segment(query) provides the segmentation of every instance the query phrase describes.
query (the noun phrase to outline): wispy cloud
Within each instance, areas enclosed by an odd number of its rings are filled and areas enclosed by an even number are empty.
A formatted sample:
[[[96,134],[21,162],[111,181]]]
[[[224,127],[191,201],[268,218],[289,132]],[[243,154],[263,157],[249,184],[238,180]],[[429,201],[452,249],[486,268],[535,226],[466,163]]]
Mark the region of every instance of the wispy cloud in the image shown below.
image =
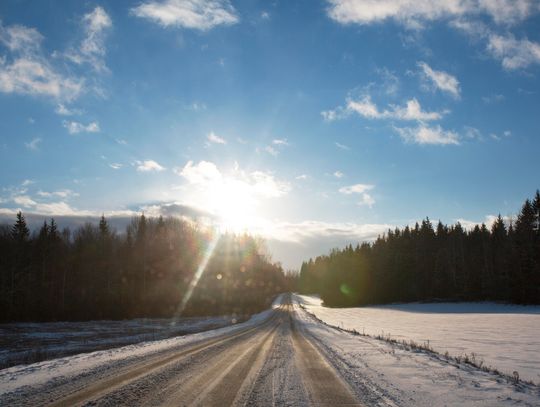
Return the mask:
[[[505,25],[512,24],[523,20],[539,10],[534,1],[528,0],[449,0],[445,1],[431,0],[419,0],[415,1],[405,0],[327,0],[329,4],[327,11],[330,18],[342,24],[370,24],[377,23],[387,20],[393,20],[411,29],[421,29],[426,22],[440,20],[448,20],[454,18],[474,16],[482,14],[490,16],[495,23]]]
[[[31,150],[38,150],[40,143],[41,145],[42,139],[40,138],[34,138],[29,142],[25,142],[25,147]]]
[[[351,149],[347,146],[338,142],[335,142],[336,147],[337,147],[342,150],[349,150]]]
[[[60,73],[44,55],[41,46],[44,37],[36,29],[18,25],[4,27],[0,20],[0,41],[11,51],[10,55],[0,60],[0,92],[49,97],[59,100],[72,100],[78,97],[84,90],[84,80]]]
[[[297,176],[296,175],[295,179],[300,180],[306,180],[308,178],[307,174],[301,174]]]
[[[62,123],[63,127],[67,129],[69,134],[90,133],[95,133],[100,132],[100,128],[98,122],[92,122],[86,125],[79,122],[73,121],[63,121]]]
[[[455,132],[442,129],[440,125],[430,127],[424,124],[420,124],[419,126],[412,128],[395,128],[395,129],[402,139],[407,143],[411,143],[425,145],[460,145],[459,135]]]
[[[75,109],[69,108],[65,105],[61,103],[59,103],[55,109],[55,113],[62,116],[66,116],[79,115],[82,113],[79,109]]]
[[[505,100],[505,96],[501,94],[490,94],[492,95],[484,96],[482,97],[482,101],[487,104],[493,104],[502,102]]]
[[[208,146],[211,144],[223,144],[223,145],[227,144],[227,141],[223,138],[218,136],[213,132],[212,132],[207,135],[207,140],[206,145]]]
[[[333,173],[334,177],[339,178],[340,178],[344,177],[344,173],[343,173],[340,171],[336,171]]]
[[[272,144],[280,146],[289,146],[288,140],[286,139],[274,139],[273,141],[272,139]]]
[[[536,64],[540,64],[540,43],[534,42],[527,39],[517,39],[511,35],[504,36],[495,34],[491,34],[488,39],[487,49],[493,56],[501,60],[502,66],[508,70],[514,70],[528,67],[529,65]]]
[[[448,113],[447,110],[440,112],[425,112],[416,98],[411,99],[406,102],[405,106],[399,106],[390,104],[388,109],[380,110],[376,104],[372,100],[370,94],[365,94],[358,99],[348,98],[345,107],[339,107],[334,110],[326,111],[321,113],[325,120],[330,121],[336,120],[348,117],[350,114],[355,113],[368,119],[392,119],[408,121],[410,120],[423,121],[429,121],[442,119],[443,115]]]
[[[123,165],[119,163],[111,163],[110,162],[109,167],[115,170],[117,170],[123,167]]]
[[[48,198],[53,197],[57,197],[66,199],[67,198],[79,196],[79,194],[69,189],[60,189],[60,190],[49,192],[43,191],[41,190],[37,192],[37,195]]]
[[[160,172],[166,169],[162,166],[160,164],[153,160],[145,160],[143,161],[137,161],[136,163],[138,172]]]
[[[239,19],[235,9],[228,0],[164,0],[162,1],[146,1],[136,7],[131,9],[131,14],[139,17],[147,19],[164,27],[175,27],[200,30],[205,31],[221,25],[232,25],[237,23]]]
[[[106,48],[105,43],[106,35],[112,26],[112,21],[110,17],[103,8],[98,6],[91,12],[84,15],[81,20],[82,26],[84,30],[85,37],[78,48],[73,48],[67,51],[65,55],[71,62],[80,65],[85,63],[90,65],[96,72],[104,72],[108,70],[105,63]]]
[[[32,207],[36,205],[36,202],[27,195],[21,195],[13,197],[14,204],[21,205],[24,207]]]
[[[367,184],[353,184],[355,185],[346,186],[339,189],[340,193],[348,195],[356,194],[360,195],[360,201],[356,202],[360,205],[364,205],[371,208],[375,203],[374,198],[367,192],[373,189],[375,185]]]
[[[438,71],[431,68],[427,63],[423,62],[418,62],[418,66],[421,68],[424,80],[440,91],[448,93],[455,98],[459,98],[461,90],[457,78],[444,71]]]
[[[275,157],[276,156],[279,154],[279,151],[273,147],[269,145],[267,146],[265,146],[264,150],[269,154]]]

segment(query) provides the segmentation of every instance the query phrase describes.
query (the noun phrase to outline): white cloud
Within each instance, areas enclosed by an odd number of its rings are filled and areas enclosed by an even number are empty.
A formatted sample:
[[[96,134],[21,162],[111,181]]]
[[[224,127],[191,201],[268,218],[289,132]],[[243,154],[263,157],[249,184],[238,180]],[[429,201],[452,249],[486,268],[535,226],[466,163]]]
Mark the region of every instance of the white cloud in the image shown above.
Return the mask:
[[[217,167],[214,163],[206,161],[201,161],[197,164],[193,166],[193,161],[188,161],[186,165],[182,168],[175,168],[174,171],[177,174],[185,178],[189,183],[194,184],[198,184],[217,181],[221,180],[221,174]]]
[[[164,0],[162,1],[147,1],[136,7],[131,9],[130,13],[140,18],[145,18],[164,27],[176,27],[201,30],[202,31],[209,30],[220,25],[232,25],[240,21],[236,11],[228,0]]]
[[[14,195],[13,200],[17,205],[21,205],[25,207],[31,207],[37,204],[36,203],[34,200],[33,200],[27,195],[21,195],[19,196],[15,196]]]
[[[58,99],[72,100],[79,96],[83,90],[83,81],[74,78],[64,77],[54,70],[46,60],[33,56],[15,58],[12,63],[6,64],[4,63],[0,64],[0,92],[33,95],[39,95],[52,97]]]
[[[34,138],[29,142],[25,142],[26,149],[27,148],[31,150],[38,150],[39,146],[39,145],[42,141],[42,139],[40,138]]]
[[[35,181],[29,179],[25,179],[22,183],[21,185],[24,187],[25,186],[27,186],[35,183]]]
[[[266,146],[264,149],[267,153],[273,156],[277,156],[279,153],[274,147],[270,146]]]
[[[254,190],[263,196],[268,197],[279,197],[284,195],[288,193],[291,188],[289,183],[284,181],[280,181],[275,178],[271,173],[260,171],[255,171],[250,174],[249,178]]]
[[[300,180],[305,180],[309,177],[305,174],[302,174],[297,176],[296,175],[295,179]]]
[[[194,102],[192,103],[186,107],[187,110],[196,111],[202,111],[207,109],[207,107],[205,103],[199,102]]]
[[[108,165],[110,166],[108,167],[112,167],[111,168],[116,170],[122,168],[123,165],[119,163],[112,163]]]
[[[423,62],[418,62],[418,66],[422,69],[424,79],[430,81],[435,88],[447,93],[451,95],[455,98],[460,98],[460,89],[459,82],[457,78],[443,71],[438,71],[431,68],[427,63]]]
[[[434,127],[429,127],[424,124],[420,124],[417,128],[395,128],[395,129],[403,140],[408,143],[438,145],[459,145],[460,143],[458,134],[452,131],[447,131],[443,129],[438,125]]]
[[[59,115],[65,116],[80,115],[82,112],[78,109],[71,109],[61,103],[59,103],[55,109],[55,113]]]
[[[411,29],[422,29],[424,22],[482,15],[488,15],[498,24],[512,24],[523,20],[539,10],[535,0],[447,0],[443,1],[437,0],[327,0],[329,4],[327,11],[330,18],[342,24],[369,24],[378,23],[388,20],[393,20]]]
[[[211,144],[227,144],[227,142],[224,138],[217,136],[214,132],[210,132],[207,136],[207,140],[206,145],[208,146]]]
[[[343,187],[339,189],[340,193],[349,195],[350,194],[361,194],[365,192],[374,188],[374,185],[366,184],[354,184],[354,185]]]
[[[511,35],[503,36],[493,33],[489,35],[487,49],[494,57],[501,60],[504,68],[508,70],[514,70],[526,67],[533,64],[540,64],[540,43],[534,42],[526,39],[517,40]]]
[[[375,185],[365,184],[353,184],[355,185],[346,186],[339,189],[339,192],[347,195],[356,194],[360,195],[360,201],[357,201],[358,205],[363,205],[367,206],[371,208],[375,203],[374,198],[367,192],[373,189]]]
[[[426,121],[437,120],[441,119],[444,114],[448,113],[448,111],[438,112],[428,112],[422,111],[420,104],[414,97],[413,99],[406,101],[406,107],[392,106],[392,110],[383,112],[383,115],[388,116],[392,118],[403,120],[413,120]]]
[[[140,172],[160,172],[166,169],[154,160],[145,160],[143,161],[138,161],[136,162],[137,166],[137,171]]]
[[[51,192],[41,191],[41,190],[37,192],[37,196],[38,195],[42,197],[58,197],[66,199],[67,198],[79,196],[79,194],[69,189],[63,189]]]
[[[331,122],[339,119],[343,117],[343,113],[342,111],[343,109],[338,107],[338,108],[333,110],[323,111],[322,110],[321,115],[325,121]]]
[[[487,104],[493,104],[497,103],[502,102],[505,100],[505,96],[501,94],[490,94],[492,95],[482,97],[482,101]]]
[[[370,119],[378,119],[382,118],[386,116],[384,112],[380,112],[376,104],[372,102],[370,95],[365,95],[359,100],[348,99],[345,111],[349,114],[350,112],[354,112],[360,115]]]
[[[341,178],[345,175],[340,171],[336,171],[332,174],[337,178]]]
[[[375,199],[369,194],[368,193],[364,193],[361,195],[361,199],[358,203],[359,205],[364,206],[364,205],[369,207],[370,209],[376,203]]]
[[[465,129],[464,136],[470,139],[484,140],[483,139],[483,137],[482,132],[478,129],[474,127],[470,126],[465,126],[464,129]]]
[[[200,186],[204,189],[211,189],[217,185],[224,186],[234,184],[234,189],[248,190],[252,194],[264,197],[279,197],[289,192],[291,187],[288,182],[277,180],[272,173],[261,171],[255,171],[248,173],[242,171],[238,168],[236,168],[233,175],[226,175],[221,172],[214,163],[206,161],[201,161],[195,165],[193,161],[189,161],[183,168],[175,168],[174,172],[183,177],[191,184]]]
[[[69,134],[76,134],[84,132],[89,133],[95,133],[100,132],[100,128],[98,122],[92,122],[87,125],[74,121],[63,121],[62,124],[68,131]]]
[[[274,139],[272,142],[272,144],[280,146],[289,146],[287,139]]]
[[[0,41],[12,52],[9,57],[0,58],[0,92],[50,97],[60,100],[72,100],[79,96],[84,90],[84,80],[61,75],[44,56],[41,47],[43,37],[36,29],[18,25],[4,27],[0,20]]]
[[[423,121],[440,120],[444,114],[448,113],[448,111],[436,112],[429,112],[423,111],[421,106],[416,97],[407,101],[405,106],[389,105],[389,108],[381,111],[371,99],[370,95],[366,94],[356,100],[349,97],[345,108],[339,107],[334,110],[321,113],[326,120],[335,120],[344,118],[348,116],[352,113],[355,113],[369,119],[392,119],[408,121],[412,120]]]
[[[11,51],[19,51],[25,53],[30,53],[38,50],[43,39],[43,37],[36,29],[27,27],[20,25],[12,25],[5,28],[0,24],[0,43],[3,43]]]
[[[342,150],[349,150],[351,149],[347,146],[338,142],[335,142],[336,147],[337,147]]]
[[[87,62],[96,72],[105,72],[107,69],[104,59],[106,54],[105,40],[106,34],[112,26],[112,22],[109,16],[102,7],[98,6],[91,12],[83,16],[81,20],[85,35],[84,39],[78,48],[69,50],[65,55],[69,60],[79,65]]]

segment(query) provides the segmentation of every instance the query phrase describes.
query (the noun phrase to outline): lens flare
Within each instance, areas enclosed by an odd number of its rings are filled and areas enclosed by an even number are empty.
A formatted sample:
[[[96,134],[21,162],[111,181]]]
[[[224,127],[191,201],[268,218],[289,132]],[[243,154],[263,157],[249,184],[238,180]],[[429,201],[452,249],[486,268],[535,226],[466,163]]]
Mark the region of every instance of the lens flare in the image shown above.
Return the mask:
[[[181,303],[176,312],[171,324],[174,325],[176,321],[175,321],[182,313],[185,309],[197,285],[200,280],[216,247],[220,237],[220,234],[216,231],[213,235],[212,239],[209,243],[203,258],[194,275],[183,298]]]

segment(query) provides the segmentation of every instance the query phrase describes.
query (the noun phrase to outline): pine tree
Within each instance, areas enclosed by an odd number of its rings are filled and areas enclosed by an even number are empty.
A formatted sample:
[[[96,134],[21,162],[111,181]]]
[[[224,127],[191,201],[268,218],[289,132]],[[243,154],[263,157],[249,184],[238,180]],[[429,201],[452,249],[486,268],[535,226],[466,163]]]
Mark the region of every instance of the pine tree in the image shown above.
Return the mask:
[[[24,217],[21,211],[19,211],[16,216],[16,222],[12,228],[12,239],[19,243],[27,241],[29,237],[30,233],[28,228]]]

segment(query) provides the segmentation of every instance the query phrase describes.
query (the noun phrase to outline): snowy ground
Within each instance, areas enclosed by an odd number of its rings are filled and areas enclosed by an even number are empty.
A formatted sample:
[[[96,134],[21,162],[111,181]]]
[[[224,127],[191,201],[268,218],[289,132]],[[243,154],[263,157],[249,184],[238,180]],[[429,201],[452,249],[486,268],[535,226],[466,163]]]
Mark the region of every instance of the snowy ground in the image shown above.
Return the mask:
[[[198,341],[214,337],[250,326],[256,325],[268,318],[272,311],[271,309],[252,316],[248,321],[225,327],[188,335],[161,340],[143,342],[121,347],[64,357],[26,365],[16,366],[0,370],[0,405],[2,405],[2,396],[12,392],[19,393],[27,391],[29,387],[38,388],[42,386],[55,385],[64,382],[69,382],[78,377],[85,376],[99,376],[101,372],[105,371],[112,365],[126,365],[134,360],[152,356],[162,352],[170,351]],[[277,296],[272,308],[281,302],[281,296]]]
[[[313,299],[293,295],[291,323],[315,344],[348,383],[354,393],[363,404],[369,406],[507,406],[540,406],[540,387],[521,382],[515,383],[501,376],[485,372],[468,365],[456,363],[423,351],[410,351],[401,346],[372,338],[348,333],[321,323],[299,305]],[[268,310],[244,322],[231,326],[185,336],[147,342],[111,349],[76,355],[27,365],[8,368],[0,371],[0,405],[13,405],[13,400],[25,400],[37,394],[55,394],[55,389],[69,390],[65,395],[76,390],[79,383],[92,383],[124,368],[128,369],[145,359],[151,364],[162,355],[173,355],[190,344],[196,345],[199,341],[217,337],[249,327],[258,327],[272,315],[272,310]],[[291,401],[298,395],[290,383],[304,381],[304,376],[297,374],[287,378],[288,388],[281,395],[283,400],[277,405],[298,405]],[[269,375],[274,393],[274,375],[280,378],[280,371],[263,371],[260,376]],[[282,300],[278,297],[272,307],[277,309]],[[284,337],[280,343],[289,343],[292,338]],[[268,360],[275,361],[275,351]],[[161,373],[149,375],[158,379]],[[295,360],[290,354],[286,360]]]
[[[395,339],[412,340],[420,344],[428,343],[435,350],[441,353],[448,351],[450,355],[457,356],[474,353],[477,359],[505,373],[511,374],[516,370],[522,379],[540,383],[540,306],[521,306],[487,303],[421,303],[351,308],[327,308],[322,306],[319,298],[312,296],[296,296],[306,309],[328,324],[372,335],[390,335]]]
[[[187,318],[178,318],[173,322],[169,319],[138,319],[118,321],[60,322],[46,323],[24,323],[0,324],[0,369],[21,364],[27,364],[64,356],[121,346],[145,341],[161,339],[209,330],[229,325],[236,321],[234,317],[226,316],[219,317]]]
[[[293,300],[295,317],[306,334],[312,337],[321,350],[349,383],[358,396],[366,405],[381,406],[513,406],[540,406],[540,387],[520,382],[516,384],[498,375],[485,372],[466,364],[459,364],[420,350],[415,351],[407,350],[402,346],[365,336],[351,334],[322,324],[300,306],[302,302],[315,301],[311,298],[295,296]]]

